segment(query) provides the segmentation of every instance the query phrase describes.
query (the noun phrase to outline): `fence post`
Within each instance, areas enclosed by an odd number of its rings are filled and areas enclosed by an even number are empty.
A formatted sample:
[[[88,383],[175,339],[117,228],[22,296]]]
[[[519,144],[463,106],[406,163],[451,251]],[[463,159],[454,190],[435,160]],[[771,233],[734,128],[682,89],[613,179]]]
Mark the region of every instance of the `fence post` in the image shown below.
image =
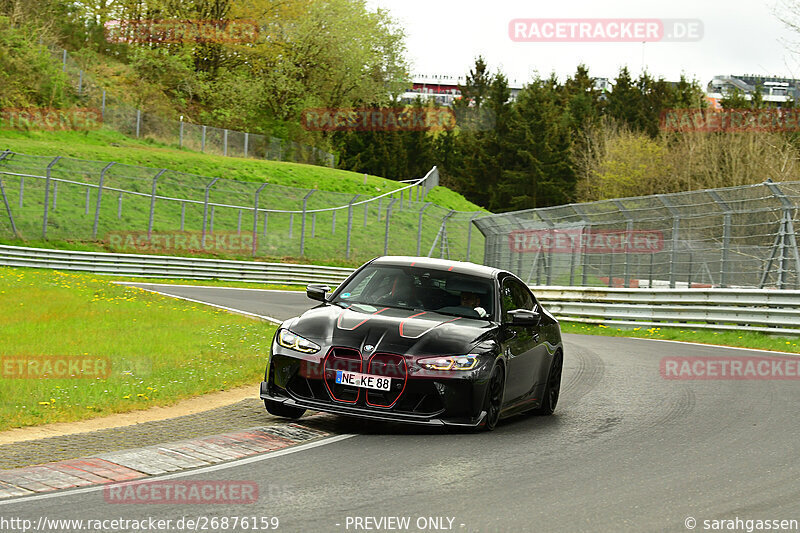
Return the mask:
[[[161,169],[156,175],[153,179],[152,184],[151,200],[149,216],[148,229],[148,242],[150,242],[154,223],[154,211],[155,207],[156,195],[157,182],[160,176],[165,173],[168,169]]]
[[[181,202],[181,214],[180,231],[184,231],[185,225],[185,212],[186,202]]]
[[[102,92],[101,113],[101,122],[105,122],[106,99],[106,91],[104,88]]]
[[[263,235],[265,236],[267,235],[268,227],[268,218],[269,212],[268,210],[265,214],[263,228]]]
[[[121,220],[122,208],[123,193],[121,192],[119,193],[118,202],[118,220]]]
[[[315,238],[316,236],[315,228],[316,224],[316,212],[312,213],[312,221],[311,228],[312,238]]]
[[[247,158],[248,156],[249,132],[245,132],[244,135],[244,157]]]
[[[203,124],[202,128],[201,145],[201,152],[204,152],[205,148],[206,140],[206,134],[207,126]]]
[[[141,110],[137,109],[136,112],[136,137],[139,138],[140,136],[140,132],[141,114]]]
[[[228,138],[228,129],[224,129],[223,140],[223,156],[227,156]]]
[[[204,210],[203,217],[202,238],[201,243],[203,248],[205,249],[206,239],[208,210],[210,190],[213,185],[217,182],[219,178],[215,178],[206,186],[205,191]],[[182,226],[183,224],[183,218],[182,220]]]
[[[293,233],[294,213],[290,213],[289,229],[289,233],[288,238],[291,239],[293,235]]]
[[[87,215],[89,214],[90,196],[90,188],[88,185],[86,188],[85,209],[85,213],[83,214]]]
[[[53,182],[53,192],[52,209],[54,212],[57,208],[57,204],[58,186],[58,181]]]
[[[445,247],[447,247],[447,259],[449,259],[449,242],[447,238],[447,223],[449,219],[455,212],[455,210],[450,210],[450,212],[443,217],[442,225],[441,229],[440,250],[440,258],[444,258],[445,254]]]
[[[95,216],[93,226],[93,239],[96,239],[98,230],[100,210],[102,197],[103,186],[106,172],[113,166],[115,165],[115,162],[111,162],[105,167],[101,170],[100,179],[98,187],[98,193],[95,212]]]
[[[0,193],[2,193],[2,198],[5,205],[6,209],[12,229],[12,231],[15,237],[19,237],[19,236],[12,213],[6,195],[5,191],[3,186],[2,177],[0,177]]]
[[[732,211],[729,206],[720,196],[717,192],[713,190],[707,191],[714,201],[722,208],[724,213],[723,226],[723,242],[721,258],[720,273],[720,287],[726,288],[728,284],[729,258],[729,253],[731,234]]]
[[[239,209],[238,212],[237,232],[237,236],[241,234],[242,214],[242,209]]]
[[[469,220],[468,223],[468,235],[467,242],[466,257],[465,261],[470,261],[471,239],[471,235],[473,226],[473,222],[477,217],[481,215],[481,212],[475,212]],[[418,248],[419,250],[419,245]]]
[[[44,205],[43,224],[42,237],[45,241],[47,238],[47,224],[49,204],[49,193],[52,167],[57,163],[61,156],[56,156],[48,165],[46,169],[46,179],[45,192]],[[64,55],[66,62],[66,49]]]
[[[66,49],[62,49],[63,54],[62,55],[62,71],[65,72],[66,72],[67,57],[67,51]]]
[[[350,259],[351,241],[352,226],[353,210],[353,203],[361,196],[357,193],[349,203],[348,208],[348,220],[347,224],[346,245],[346,259]]]
[[[580,235],[582,243],[581,248],[581,286],[587,286],[588,276],[588,271],[586,261],[586,253],[587,239],[584,238],[584,229],[581,229],[581,235]],[[576,204],[568,204],[582,220],[590,231],[592,225],[591,221],[580,206]],[[571,275],[571,281],[572,279],[572,273]]]
[[[179,134],[179,147],[183,149],[184,128],[183,116],[181,116]]]
[[[10,207],[9,203],[6,196],[2,181],[2,177],[0,177],[0,193],[2,193],[2,198],[5,205],[14,236],[19,237],[13,216]],[[10,151],[6,149],[0,156],[0,161],[9,155]]]
[[[423,219],[423,214],[426,209],[433,204],[426,202],[420,210],[418,220],[418,231],[417,240],[416,255],[419,256],[421,252],[421,242]]]
[[[396,198],[392,198],[387,207],[385,221],[385,228],[384,251],[384,255],[388,255],[389,231],[390,220],[392,208],[393,204],[398,200]]]
[[[678,256],[679,230],[679,224],[680,220],[678,211],[674,208],[666,196],[662,194],[658,194],[657,196],[665,206],[672,216],[673,218],[672,241],[672,254],[670,270],[670,288],[675,288],[676,274],[676,268]]]
[[[618,198],[613,201],[627,221],[626,227],[627,231],[626,237],[623,241],[625,244],[625,255],[624,278],[624,288],[630,288],[630,241],[633,229],[634,220],[627,209],[624,206]]]
[[[208,233],[213,235],[214,229],[215,208],[216,207],[215,205],[211,205],[211,211],[209,225],[209,229]]]
[[[313,189],[307,193],[303,199],[302,210],[301,230],[300,249],[300,256],[303,257],[304,256],[305,234],[306,220],[307,204],[309,197],[317,190]]]
[[[336,234],[335,233],[336,225],[336,215],[337,211],[338,210],[334,209],[332,211],[332,235]]]
[[[764,183],[769,189],[771,193],[780,200],[783,210],[779,236],[780,242],[779,277],[779,288],[783,289],[788,280],[788,272],[789,254],[791,250],[795,264],[795,288],[800,284],[800,253],[798,249],[791,210],[794,206],[779,187],[768,178]],[[768,273],[766,268],[763,277],[761,287],[762,286]]]
[[[254,218],[253,222],[252,239],[252,256],[255,257],[256,253],[257,243],[256,245],[257,237],[258,212],[259,198],[261,192],[269,183],[264,183],[256,190],[255,195],[253,216]],[[265,235],[266,233],[266,213],[265,215]]]

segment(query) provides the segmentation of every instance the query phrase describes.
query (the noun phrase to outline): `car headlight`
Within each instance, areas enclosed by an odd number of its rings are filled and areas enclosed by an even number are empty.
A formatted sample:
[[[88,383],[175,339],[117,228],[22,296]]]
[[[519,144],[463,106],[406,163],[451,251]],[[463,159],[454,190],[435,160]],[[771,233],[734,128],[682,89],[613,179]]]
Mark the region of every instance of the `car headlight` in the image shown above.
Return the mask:
[[[449,356],[420,359],[417,364],[428,370],[471,370],[478,364],[478,355],[474,354],[467,355]]]
[[[293,333],[287,329],[283,329],[278,333],[277,340],[279,345],[283,347],[305,353],[314,353],[320,350],[320,346],[313,342]]]

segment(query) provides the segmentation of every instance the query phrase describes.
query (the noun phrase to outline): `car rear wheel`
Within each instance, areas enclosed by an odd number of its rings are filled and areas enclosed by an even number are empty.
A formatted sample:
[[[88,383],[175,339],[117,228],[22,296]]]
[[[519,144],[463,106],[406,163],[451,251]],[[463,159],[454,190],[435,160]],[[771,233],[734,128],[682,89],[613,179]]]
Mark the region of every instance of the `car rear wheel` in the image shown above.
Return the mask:
[[[484,405],[484,409],[487,413],[484,425],[481,428],[489,432],[495,428],[500,418],[500,413],[502,406],[504,392],[505,378],[504,368],[498,364],[492,371],[486,391]]]
[[[287,406],[279,402],[275,402],[270,400],[264,400],[265,405],[267,412],[274,416],[295,419],[300,418],[305,413],[306,409]]]
[[[563,356],[559,350],[554,357],[548,376],[544,392],[541,406],[532,412],[537,415],[552,415],[555,410],[559,398],[561,379],[563,364]]]

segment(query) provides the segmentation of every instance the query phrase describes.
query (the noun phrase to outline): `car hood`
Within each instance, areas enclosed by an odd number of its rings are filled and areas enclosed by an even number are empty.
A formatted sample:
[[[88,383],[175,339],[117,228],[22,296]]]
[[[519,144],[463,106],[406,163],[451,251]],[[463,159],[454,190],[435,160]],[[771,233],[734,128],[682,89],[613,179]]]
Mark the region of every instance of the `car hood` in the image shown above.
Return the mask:
[[[299,317],[286,321],[283,325],[295,333],[320,344],[326,349],[330,346],[350,347],[365,352],[401,353],[415,356],[463,354],[496,330],[497,324],[486,320],[458,317],[431,312],[381,307],[355,306],[345,309],[335,305],[324,305],[308,310]],[[371,345],[372,349],[364,350],[364,345]]]

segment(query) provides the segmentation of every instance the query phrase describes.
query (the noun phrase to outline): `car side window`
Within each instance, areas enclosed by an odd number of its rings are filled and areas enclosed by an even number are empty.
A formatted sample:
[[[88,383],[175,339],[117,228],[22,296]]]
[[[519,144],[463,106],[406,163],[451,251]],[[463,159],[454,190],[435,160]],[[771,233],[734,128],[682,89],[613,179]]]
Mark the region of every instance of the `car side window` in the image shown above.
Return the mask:
[[[533,310],[535,303],[530,291],[522,284],[513,278],[507,277],[503,282],[501,292],[503,322],[511,322],[511,317],[508,313],[513,310],[520,309]]]

